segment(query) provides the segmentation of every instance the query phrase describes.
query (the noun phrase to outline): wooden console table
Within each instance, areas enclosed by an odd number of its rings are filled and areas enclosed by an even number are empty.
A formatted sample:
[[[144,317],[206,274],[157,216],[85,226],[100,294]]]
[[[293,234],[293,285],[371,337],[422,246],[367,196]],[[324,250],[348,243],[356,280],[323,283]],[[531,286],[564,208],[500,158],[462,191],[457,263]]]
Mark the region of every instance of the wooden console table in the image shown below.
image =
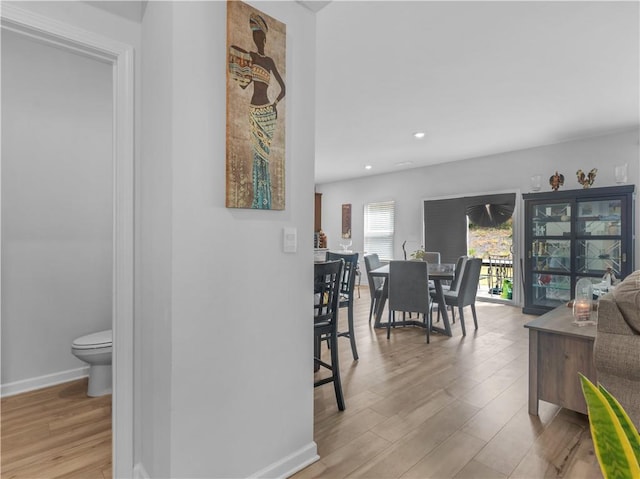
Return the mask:
[[[538,415],[538,401],[542,400],[556,404],[571,410],[586,414],[587,410],[578,374],[579,371],[596,384],[596,374],[593,358],[593,348],[597,325],[577,326],[573,324],[572,308],[562,305],[524,325],[529,331],[529,414]]]

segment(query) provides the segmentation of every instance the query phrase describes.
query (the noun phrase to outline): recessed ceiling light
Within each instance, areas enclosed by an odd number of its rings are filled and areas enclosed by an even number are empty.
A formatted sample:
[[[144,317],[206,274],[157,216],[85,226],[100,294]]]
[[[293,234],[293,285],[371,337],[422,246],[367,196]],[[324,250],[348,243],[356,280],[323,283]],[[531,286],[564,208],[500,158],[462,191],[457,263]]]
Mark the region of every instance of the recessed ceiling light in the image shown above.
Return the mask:
[[[422,139],[425,135],[425,133],[423,132],[417,132],[412,135],[417,139]]]
[[[370,165],[366,165],[365,168],[367,170],[371,170],[372,168],[372,166]]]
[[[403,162],[399,162],[395,163],[395,166],[398,167],[409,166],[413,164],[413,161],[401,161]]]

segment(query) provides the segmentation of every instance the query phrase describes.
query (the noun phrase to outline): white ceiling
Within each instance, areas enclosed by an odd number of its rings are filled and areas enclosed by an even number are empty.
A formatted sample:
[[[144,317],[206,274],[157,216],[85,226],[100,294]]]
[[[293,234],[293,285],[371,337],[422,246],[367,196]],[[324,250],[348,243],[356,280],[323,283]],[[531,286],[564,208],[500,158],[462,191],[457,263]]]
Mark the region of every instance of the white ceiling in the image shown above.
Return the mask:
[[[84,3],[87,3],[101,9],[139,23],[141,23],[148,0],[108,0],[98,1],[88,0]]]
[[[517,150],[611,132],[639,127],[639,2],[451,1],[371,1],[365,2],[333,0],[317,13],[316,135],[316,184]],[[413,139],[412,132],[427,131],[424,140]],[[368,172],[363,169],[368,163],[374,167]]]
[[[402,1],[296,0],[317,14],[316,130],[316,184],[501,153],[639,127],[640,123],[640,2],[636,1],[444,1]],[[139,22],[143,16],[147,1],[100,1],[87,3]],[[426,131],[426,137],[418,141],[411,136],[416,131]]]

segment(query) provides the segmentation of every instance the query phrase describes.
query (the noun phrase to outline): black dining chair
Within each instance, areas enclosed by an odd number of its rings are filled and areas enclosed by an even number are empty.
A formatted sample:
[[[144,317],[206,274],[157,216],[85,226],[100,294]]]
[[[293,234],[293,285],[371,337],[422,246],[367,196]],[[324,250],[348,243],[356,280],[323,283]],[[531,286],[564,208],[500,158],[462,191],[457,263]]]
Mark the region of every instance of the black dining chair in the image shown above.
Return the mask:
[[[341,253],[327,252],[326,257],[326,261],[333,261],[342,259],[344,262],[340,284],[340,291],[339,308],[347,308],[348,314],[348,331],[338,332],[338,337],[345,337],[349,338],[354,360],[358,360],[354,327],[354,289],[356,276],[356,272],[358,264],[358,253]]]
[[[374,312],[378,305],[378,302],[382,296],[384,284],[384,278],[371,276],[371,271],[382,266],[378,254],[373,253],[364,256],[365,268],[367,275],[367,279],[369,287],[371,301],[370,304],[369,323],[370,323]]]
[[[389,266],[388,304],[389,316],[387,326],[387,339],[389,339],[391,327],[395,325],[395,312],[415,312],[423,315],[425,326],[427,343],[430,343],[431,316],[430,311],[430,298],[428,280],[428,263],[424,261],[390,261]]]
[[[478,258],[471,258],[466,261],[459,285],[455,291],[448,291],[444,293],[444,299],[447,306],[457,307],[459,312],[460,320],[463,336],[466,334],[463,311],[464,307],[469,306],[471,307],[475,328],[478,329],[477,316],[475,307],[475,303],[482,263],[482,259]]]
[[[344,261],[339,260],[314,264],[314,369],[316,373],[322,367],[331,371],[331,376],[315,380],[314,388],[333,381],[338,408],[341,412],[345,409],[345,405],[341,383],[339,368],[337,333],[338,314],[339,310],[340,284],[343,269]],[[321,343],[324,339],[329,341],[331,364],[321,360]]]

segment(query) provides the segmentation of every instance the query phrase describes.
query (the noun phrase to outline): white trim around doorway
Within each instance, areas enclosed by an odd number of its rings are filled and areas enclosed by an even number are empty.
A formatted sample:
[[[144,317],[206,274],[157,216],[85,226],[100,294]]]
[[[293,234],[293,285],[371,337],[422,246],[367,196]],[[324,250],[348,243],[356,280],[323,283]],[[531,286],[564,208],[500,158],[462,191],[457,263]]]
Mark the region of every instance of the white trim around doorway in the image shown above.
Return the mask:
[[[3,2],[0,12],[2,28],[65,49],[111,64],[113,73],[113,176],[114,182],[113,229],[113,282],[112,317],[113,339],[113,422],[113,477],[131,478],[133,473],[133,368],[134,260],[134,53],[133,47]]]

